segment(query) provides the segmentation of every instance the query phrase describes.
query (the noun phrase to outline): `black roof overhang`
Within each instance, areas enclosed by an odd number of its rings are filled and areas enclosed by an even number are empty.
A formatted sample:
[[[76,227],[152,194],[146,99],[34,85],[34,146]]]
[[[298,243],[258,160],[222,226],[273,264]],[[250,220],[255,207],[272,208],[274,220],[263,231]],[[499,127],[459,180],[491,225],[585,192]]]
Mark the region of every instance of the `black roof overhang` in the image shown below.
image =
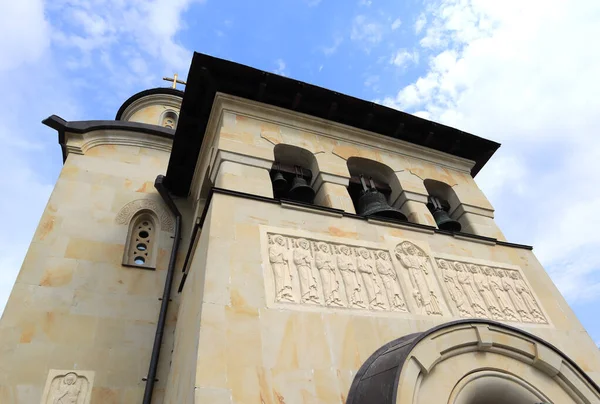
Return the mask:
[[[474,177],[499,147],[498,143],[400,111],[306,83],[200,53],[194,53],[189,73],[167,173],[167,185],[171,192],[180,196],[188,195],[195,168],[216,93],[220,92],[299,112],[305,114],[362,129],[475,161],[472,171]]]

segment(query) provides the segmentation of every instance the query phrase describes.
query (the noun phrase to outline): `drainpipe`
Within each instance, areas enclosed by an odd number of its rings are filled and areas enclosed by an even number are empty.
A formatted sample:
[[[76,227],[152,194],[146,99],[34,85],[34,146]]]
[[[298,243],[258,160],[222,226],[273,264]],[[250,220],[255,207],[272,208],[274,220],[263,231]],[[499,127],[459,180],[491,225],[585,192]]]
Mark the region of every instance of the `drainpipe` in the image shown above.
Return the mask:
[[[172,285],[177,254],[180,242],[181,224],[181,215],[169,193],[165,185],[166,176],[158,175],[154,185],[160,195],[169,209],[175,217],[175,232],[165,283],[157,326],[146,383],[143,400],[143,404],[151,404],[153,391],[159,360],[160,350],[164,333],[164,330]]]

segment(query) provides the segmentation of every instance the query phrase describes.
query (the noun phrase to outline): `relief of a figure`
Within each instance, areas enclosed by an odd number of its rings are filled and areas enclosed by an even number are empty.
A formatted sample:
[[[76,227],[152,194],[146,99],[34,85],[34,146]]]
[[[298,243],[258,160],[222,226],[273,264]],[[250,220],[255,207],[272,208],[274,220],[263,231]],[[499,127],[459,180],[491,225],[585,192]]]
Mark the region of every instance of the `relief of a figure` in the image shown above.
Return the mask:
[[[413,289],[412,293],[421,311],[427,314],[432,314],[441,315],[441,309],[434,292],[428,284],[427,277],[429,273],[428,266],[428,258],[423,251],[419,249],[412,243],[406,241],[396,246],[396,257],[408,271],[409,276]]]
[[[519,321],[519,319],[516,315],[513,305],[502,283],[502,278],[498,274],[502,272],[502,276],[504,272],[500,269],[495,269],[488,267],[484,267],[484,271],[488,277],[488,280],[492,290],[499,304],[499,308],[504,315],[505,319],[512,321]]]
[[[269,249],[269,259],[273,270],[276,292],[276,301],[293,302],[294,300],[292,285],[292,276],[288,262],[288,250],[286,240],[280,235],[273,236],[272,244]]]
[[[466,269],[463,263],[459,262],[454,262],[454,267],[456,271],[458,280],[466,297],[475,313],[476,316],[487,317],[487,313],[484,302],[478,292],[472,273]]]
[[[518,294],[516,286],[513,278],[504,270],[498,269],[496,274],[502,279],[502,285],[504,289],[512,301],[517,312],[520,316],[523,321],[529,322],[533,321],[530,315],[527,307],[520,294]]]
[[[396,272],[391,261],[389,254],[385,251],[378,251],[376,255],[376,267],[378,272],[381,277],[384,286],[386,290],[391,309],[397,311],[408,311],[405,303]]]
[[[315,263],[321,277],[323,287],[323,291],[325,299],[325,304],[329,306],[336,306],[340,307],[345,305],[344,304],[340,297],[339,290],[340,285],[335,270],[335,266],[329,245],[323,242],[316,243],[315,254]]]
[[[501,312],[497,303],[494,295],[492,291],[489,283],[487,277],[483,271],[478,265],[470,264],[469,267],[470,270],[473,274],[474,281],[476,286],[480,293],[493,319],[501,320],[505,318],[504,317]]]
[[[64,377],[53,380],[48,397],[47,404],[80,404],[84,402],[87,394],[87,380],[78,376],[75,372],[69,372]]]
[[[319,303],[319,299],[317,287],[317,281],[313,273],[313,261],[308,240],[301,238],[296,241],[296,248],[294,248],[293,256],[293,260],[299,275],[301,294],[301,302],[306,303]]]
[[[447,261],[442,259],[437,259],[438,266],[442,272],[443,278],[450,296],[455,303],[461,317],[472,317],[473,315],[457,277],[456,272],[452,266]]]
[[[356,264],[351,250],[347,245],[338,246],[339,252],[337,255],[337,264],[343,280],[349,305],[350,307],[367,308],[363,300],[361,292],[362,290],[362,284],[358,278]]]
[[[511,271],[511,277],[514,281],[515,287],[517,292],[521,297],[523,301],[529,312],[532,316],[537,322],[545,323],[547,322],[538,305],[531,293],[529,289],[520,275],[520,274],[515,271]]]
[[[375,261],[372,259],[371,252],[364,248],[360,248],[358,251],[358,269],[364,283],[366,289],[370,307],[374,309],[386,309],[386,303],[383,294],[382,288],[377,277]]]

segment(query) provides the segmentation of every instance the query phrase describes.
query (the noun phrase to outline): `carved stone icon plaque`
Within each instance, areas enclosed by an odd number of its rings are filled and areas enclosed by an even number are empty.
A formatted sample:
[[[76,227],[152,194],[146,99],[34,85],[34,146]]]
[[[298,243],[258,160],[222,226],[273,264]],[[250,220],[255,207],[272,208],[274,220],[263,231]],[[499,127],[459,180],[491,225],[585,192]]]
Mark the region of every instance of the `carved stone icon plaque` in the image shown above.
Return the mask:
[[[46,383],[42,397],[41,404],[90,404],[92,387],[94,379],[94,371],[70,370],[61,370],[51,369],[49,371]]]

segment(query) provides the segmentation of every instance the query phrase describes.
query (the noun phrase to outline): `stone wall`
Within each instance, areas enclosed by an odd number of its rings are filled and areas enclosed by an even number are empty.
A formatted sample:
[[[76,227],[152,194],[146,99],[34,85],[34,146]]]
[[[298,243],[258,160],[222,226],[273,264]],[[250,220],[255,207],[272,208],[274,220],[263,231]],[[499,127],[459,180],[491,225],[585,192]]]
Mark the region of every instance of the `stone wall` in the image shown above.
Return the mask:
[[[165,172],[170,153],[143,147],[103,145],[89,148],[85,155],[69,154],[37,229],[0,322],[0,403],[40,403],[50,369],[73,370],[81,379],[81,387],[90,384],[88,393],[94,403],[130,403],[141,402],[152,346],[172,241],[172,227],[162,228],[157,234],[158,249],[156,271],[122,266],[123,253],[128,230],[127,224],[118,219],[124,207],[134,201],[153,201],[138,205],[157,210],[158,218],[170,215],[153,185],[154,177]],[[155,402],[160,402],[167,378],[178,304],[176,295],[170,307],[158,375]],[[87,372],[92,372],[93,376],[82,377]]]
[[[473,317],[493,318],[537,335],[562,350],[596,381],[600,381],[600,355],[597,348],[530,250],[457,238],[447,235],[305,209],[217,193],[213,197],[204,228],[209,232],[207,249],[199,247],[182,294],[183,307],[193,301],[200,309],[197,353],[189,352],[190,344],[174,356],[187,355],[197,357],[194,388],[197,402],[226,403],[343,403],[356,371],[375,350],[393,339],[466,316],[461,307]],[[454,276],[472,268],[480,275],[489,268],[508,276],[510,285],[502,288],[508,312],[504,310],[499,295],[487,296],[477,288],[483,280],[457,282],[466,303],[460,305],[446,275]],[[378,285],[382,306],[370,295],[368,283],[360,272],[370,265],[377,273],[372,283]],[[339,287],[337,304],[323,278],[328,267]],[[168,388],[192,390],[189,382],[172,378]],[[335,251],[317,257],[319,243],[326,244]],[[314,278],[314,297],[310,291],[312,282],[302,275],[307,268]],[[308,241],[308,254],[294,254],[305,245],[298,240]],[[407,242],[417,247],[414,254],[403,248]],[[522,284],[519,288],[511,274],[518,274]],[[427,289],[420,287],[419,276],[424,276]],[[273,249],[279,235],[286,241]],[[447,263],[455,269],[451,275],[446,273]],[[352,268],[358,269],[358,278],[352,279]],[[391,272],[395,277],[396,286],[390,287]],[[370,253],[359,261],[362,248]],[[470,295],[468,289],[471,282],[477,291]],[[347,246],[352,252],[347,257],[342,246]],[[422,296],[430,290],[429,299]],[[488,275],[486,282],[497,275]],[[357,283],[359,292],[353,295]],[[379,255],[383,264],[377,265]],[[499,312],[490,309],[495,305]]]

